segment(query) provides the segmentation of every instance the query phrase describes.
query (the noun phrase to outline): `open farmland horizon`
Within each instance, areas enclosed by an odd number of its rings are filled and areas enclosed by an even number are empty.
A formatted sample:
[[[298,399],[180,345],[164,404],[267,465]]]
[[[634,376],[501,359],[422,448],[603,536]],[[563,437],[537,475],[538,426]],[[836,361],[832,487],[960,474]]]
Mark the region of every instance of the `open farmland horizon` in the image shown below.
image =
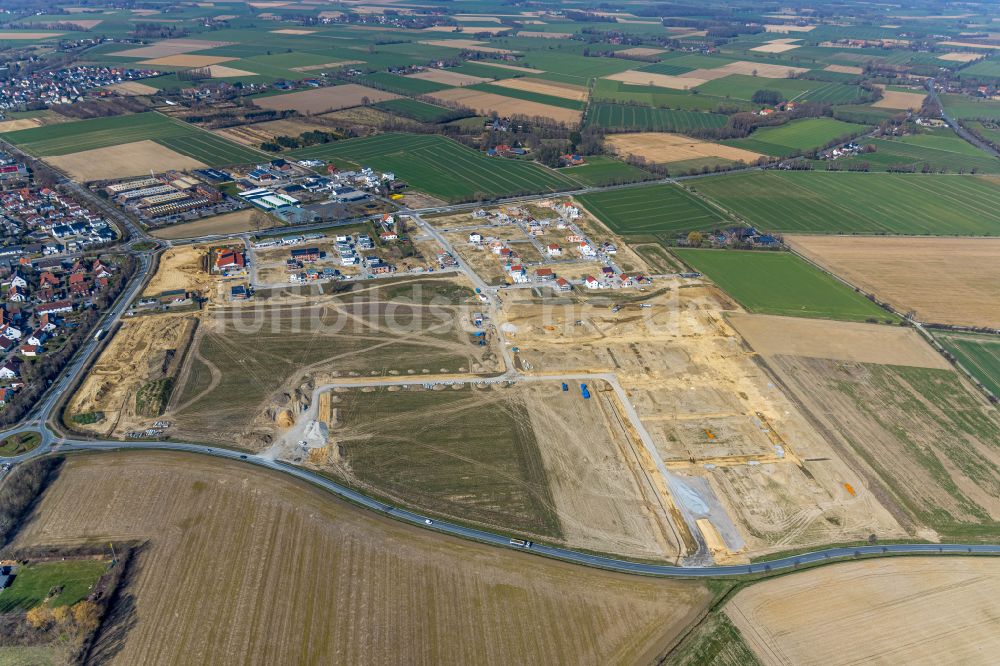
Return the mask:
[[[743,666],[934,661],[993,666],[1000,527],[1000,35],[1000,6],[943,0],[904,3],[708,0],[694,7],[583,2],[340,3],[11,0],[3,3],[0,51],[0,664],[456,664]]]

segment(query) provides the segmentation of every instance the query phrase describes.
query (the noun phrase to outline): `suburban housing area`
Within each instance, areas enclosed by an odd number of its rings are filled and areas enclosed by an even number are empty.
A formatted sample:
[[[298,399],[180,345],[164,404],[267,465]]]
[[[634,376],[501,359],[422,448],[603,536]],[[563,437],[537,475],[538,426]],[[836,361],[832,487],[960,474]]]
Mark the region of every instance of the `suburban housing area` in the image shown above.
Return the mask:
[[[1000,642],[1000,464],[1000,39],[995,6],[944,1],[898,5],[800,0],[786,6],[723,0],[702,3],[264,2],[10,0],[0,11],[0,663],[41,664],[770,664],[992,663]]]

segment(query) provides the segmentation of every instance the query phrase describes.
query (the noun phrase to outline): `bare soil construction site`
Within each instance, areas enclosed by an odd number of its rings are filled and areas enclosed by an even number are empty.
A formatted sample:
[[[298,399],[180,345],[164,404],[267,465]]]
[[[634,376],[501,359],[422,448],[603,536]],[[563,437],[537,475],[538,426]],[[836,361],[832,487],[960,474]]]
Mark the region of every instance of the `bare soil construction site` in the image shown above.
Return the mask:
[[[785,394],[770,379],[723,318],[723,307],[729,307],[714,289],[676,281],[669,291],[642,296],[616,313],[609,312],[610,297],[598,297],[547,306],[524,291],[505,303],[507,338],[519,347],[516,361],[527,375],[559,377],[562,372],[614,373],[652,439],[669,476],[663,479],[648,451],[639,450],[640,466],[670,512],[679,534],[689,548],[693,540],[703,539],[718,561],[738,561],[750,554],[867,537],[872,532],[881,536],[903,536],[903,530],[856,473],[851,472]]]
[[[1000,421],[996,413],[950,366],[928,354],[919,336],[880,336],[885,347],[884,362],[873,362],[874,342],[856,344],[859,353],[852,358],[839,341],[825,344],[815,332],[805,339],[818,342],[811,348],[770,346],[771,335],[790,335],[782,318],[773,317],[764,322],[748,316],[734,319],[735,326],[746,335],[749,342],[760,346],[769,367],[852,472],[842,481],[858,493],[853,478],[863,482],[909,534],[933,540],[941,536],[974,540],[995,532],[1000,516],[1000,456],[994,444],[1000,440]],[[830,338],[860,336],[858,326],[880,327],[863,324],[828,324]]]
[[[501,367],[492,345],[480,346],[472,335],[472,288],[451,279],[405,279],[396,281],[353,285],[332,284],[260,290],[252,303],[211,306],[204,315],[165,417],[175,423],[174,435],[196,441],[224,442],[258,451],[271,445],[304,407],[313,386],[339,378],[447,375],[466,373],[497,373]]]
[[[675,643],[711,601],[712,595],[706,583],[647,579],[612,574],[440,536],[356,509],[311,486],[265,470],[195,455],[148,452],[72,456],[42,499],[35,517],[20,533],[15,547],[66,545],[112,540],[144,543],[123,598],[98,635],[94,660],[114,664],[378,663],[507,664],[528,654],[544,663],[649,663]],[[219,557],[220,552],[241,554],[239,558]]]

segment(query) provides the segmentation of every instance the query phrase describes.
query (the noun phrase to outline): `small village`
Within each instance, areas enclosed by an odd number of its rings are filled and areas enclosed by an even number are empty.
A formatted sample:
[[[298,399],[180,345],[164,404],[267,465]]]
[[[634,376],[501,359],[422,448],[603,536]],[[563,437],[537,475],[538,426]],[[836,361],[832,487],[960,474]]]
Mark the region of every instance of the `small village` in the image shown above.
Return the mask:
[[[0,111],[28,110],[70,104],[83,100],[89,92],[102,87],[158,76],[163,72],[150,69],[140,69],[87,65],[52,71],[41,71],[0,81]]]

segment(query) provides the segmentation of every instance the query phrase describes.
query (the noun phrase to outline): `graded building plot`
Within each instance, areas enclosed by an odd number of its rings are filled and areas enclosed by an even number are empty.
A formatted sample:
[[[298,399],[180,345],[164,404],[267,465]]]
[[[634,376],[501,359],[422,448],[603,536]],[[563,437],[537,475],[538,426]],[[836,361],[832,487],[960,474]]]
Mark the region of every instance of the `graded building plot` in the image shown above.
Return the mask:
[[[987,619],[1000,613],[1000,562],[994,558],[965,557],[961,558],[906,557],[839,563],[762,581],[741,589],[723,609],[761,663],[770,666],[790,666],[794,664],[824,664],[835,666],[863,663],[935,663],[990,664],[1000,645],[1000,637]]]
[[[168,400],[178,372],[197,325],[195,317],[180,315],[152,315],[125,319],[66,407],[67,423],[73,428],[98,436],[110,436],[148,428],[160,415]],[[99,414],[101,418],[91,423],[89,418],[79,418]]]
[[[406,78],[430,81],[448,86],[459,87],[487,82],[491,79],[469,75],[451,71],[431,68],[417,73],[408,75]]]
[[[887,90],[883,90],[883,98],[870,105],[875,108],[884,108],[906,110],[904,109],[917,110],[921,108],[926,97],[926,93],[915,93]]]
[[[986,177],[945,175],[769,171],[728,175],[698,180],[692,187],[761,230],[791,233],[879,233],[925,235],[1000,235],[1000,184]]]
[[[509,341],[519,347],[516,362],[530,375],[546,377],[575,372],[612,373],[618,378],[668,472],[662,477],[649,450],[639,449],[641,465],[669,508],[689,552],[693,545],[688,535],[705,532],[695,519],[708,521],[726,547],[716,553],[717,561],[745,561],[746,557],[798,547],[864,539],[873,533],[890,539],[906,535],[857,474],[851,472],[758,362],[723,319],[723,308],[733,308],[716,289],[691,283],[678,290],[671,280],[640,297],[648,309],[627,301],[617,313],[609,311],[609,303],[622,303],[620,295],[595,295],[564,309],[536,301],[525,289],[506,293],[503,312]],[[842,487],[846,480],[856,489],[853,496]]]
[[[508,664],[512,654],[529,663],[649,663],[671,646],[706,609],[714,596],[704,582],[629,577],[499,549],[426,531],[355,508],[306,483],[253,466],[190,454],[156,452],[71,455],[39,504],[35,518],[19,534],[16,547],[113,540],[144,542],[128,596],[135,605],[129,616],[127,640],[122,643],[117,622],[105,623],[92,654],[113,666],[142,663],[157,666],[192,660],[224,665],[264,660],[270,663],[363,663]],[[277,571],[285,572],[280,586],[272,578]],[[235,560],[225,553],[253,554]]]
[[[706,157],[719,157],[734,161],[755,162],[762,155],[751,151],[692,138],[680,134],[660,133],[630,133],[607,136],[606,140],[619,155],[641,157],[651,162],[660,163],[668,163]]]
[[[1000,456],[994,444],[1000,440],[1000,420],[992,407],[953,370],[852,362],[779,354],[767,358],[767,363],[825,435],[835,450],[866,483],[911,535],[929,539],[946,538],[973,541],[992,538],[1000,524]]]
[[[489,158],[441,135],[386,134],[308,147],[291,153],[295,158],[346,159],[383,171],[390,171],[416,189],[446,201],[459,201],[544,192],[577,190],[577,183],[560,173],[535,163],[513,160]]]
[[[997,336],[952,332],[941,332],[935,331],[934,336],[944,348],[954,356],[965,370],[972,375],[995,397],[1000,399],[1000,340]]]
[[[732,312],[727,314],[727,321],[750,345],[756,353],[766,356],[781,354],[824,358],[832,360],[941,369],[949,368],[947,361],[938,353],[912,328],[895,327],[854,322],[831,322],[822,320]]]
[[[254,301],[266,302],[266,308],[218,305],[204,315],[165,418],[175,423],[173,431],[190,441],[215,441],[252,450],[266,449],[284,429],[291,426],[311,385],[353,376],[441,375],[496,372],[500,365],[492,344],[481,346],[471,334],[472,290],[457,280],[408,278],[371,285],[331,283],[320,292],[313,286],[258,290]],[[442,303],[428,301],[437,295]]]
[[[580,122],[581,114],[579,110],[570,109],[466,88],[453,88],[437,92],[429,93],[427,97],[452,105],[458,104],[483,115],[488,115],[494,112],[502,116],[525,116],[529,118],[543,118],[559,123],[574,125]]]
[[[145,140],[136,142],[83,151],[66,155],[46,157],[44,161],[65,173],[72,179],[78,182],[112,179],[147,174],[151,172],[160,173],[171,170],[187,170],[205,168],[206,164],[170,149],[152,140]]]
[[[298,92],[254,98],[254,104],[262,108],[276,110],[294,110],[303,114],[318,114],[330,111],[349,108],[362,105],[366,99],[372,103],[398,98],[399,95],[356,84],[346,84],[337,86],[319,88]]]
[[[785,240],[793,249],[900,312],[913,312],[920,322],[994,328],[1000,328],[1000,308],[997,303],[997,287],[1000,283],[1000,239],[856,237],[832,236],[786,236]]]
[[[669,233],[684,231],[711,229],[719,225],[724,219],[723,214],[677,185],[669,184],[658,184],[597,192],[578,196],[577,200],[589,211],[615,232],[623,235]]]
[[[674,249],[674,254],[697,271],[705,274],[748,310],[759,313],[856,321],[898,321],[897,317],[881,308],[834,278],[789,252],[683,249]]]
[[[528,384],[508,388],[463,386],[437,391],[410,390],[365,392],[353,389],[332,394],[331,404],[337,415],[330,428],[330,439],[344,457],[330,467],[370,490],[422,510],[502,531],[531,535],[577,548],[643,559],[671,560],[679,554],[668,515],[645,481],[633,442],[613,393],[594,384],[592,400],[582,400],[577,391],[561,391],[558,379],[544,384]],[[435,413],[433,422],[419,422],[419,413]],[[584,439],[573,434],[582,430],[590,434]]]
[[[586,87],[574,84],[550,81],[528,77],[521,77],[496,81],[492,85],[518,90],[578,101],[586,101],[589,92]]]

